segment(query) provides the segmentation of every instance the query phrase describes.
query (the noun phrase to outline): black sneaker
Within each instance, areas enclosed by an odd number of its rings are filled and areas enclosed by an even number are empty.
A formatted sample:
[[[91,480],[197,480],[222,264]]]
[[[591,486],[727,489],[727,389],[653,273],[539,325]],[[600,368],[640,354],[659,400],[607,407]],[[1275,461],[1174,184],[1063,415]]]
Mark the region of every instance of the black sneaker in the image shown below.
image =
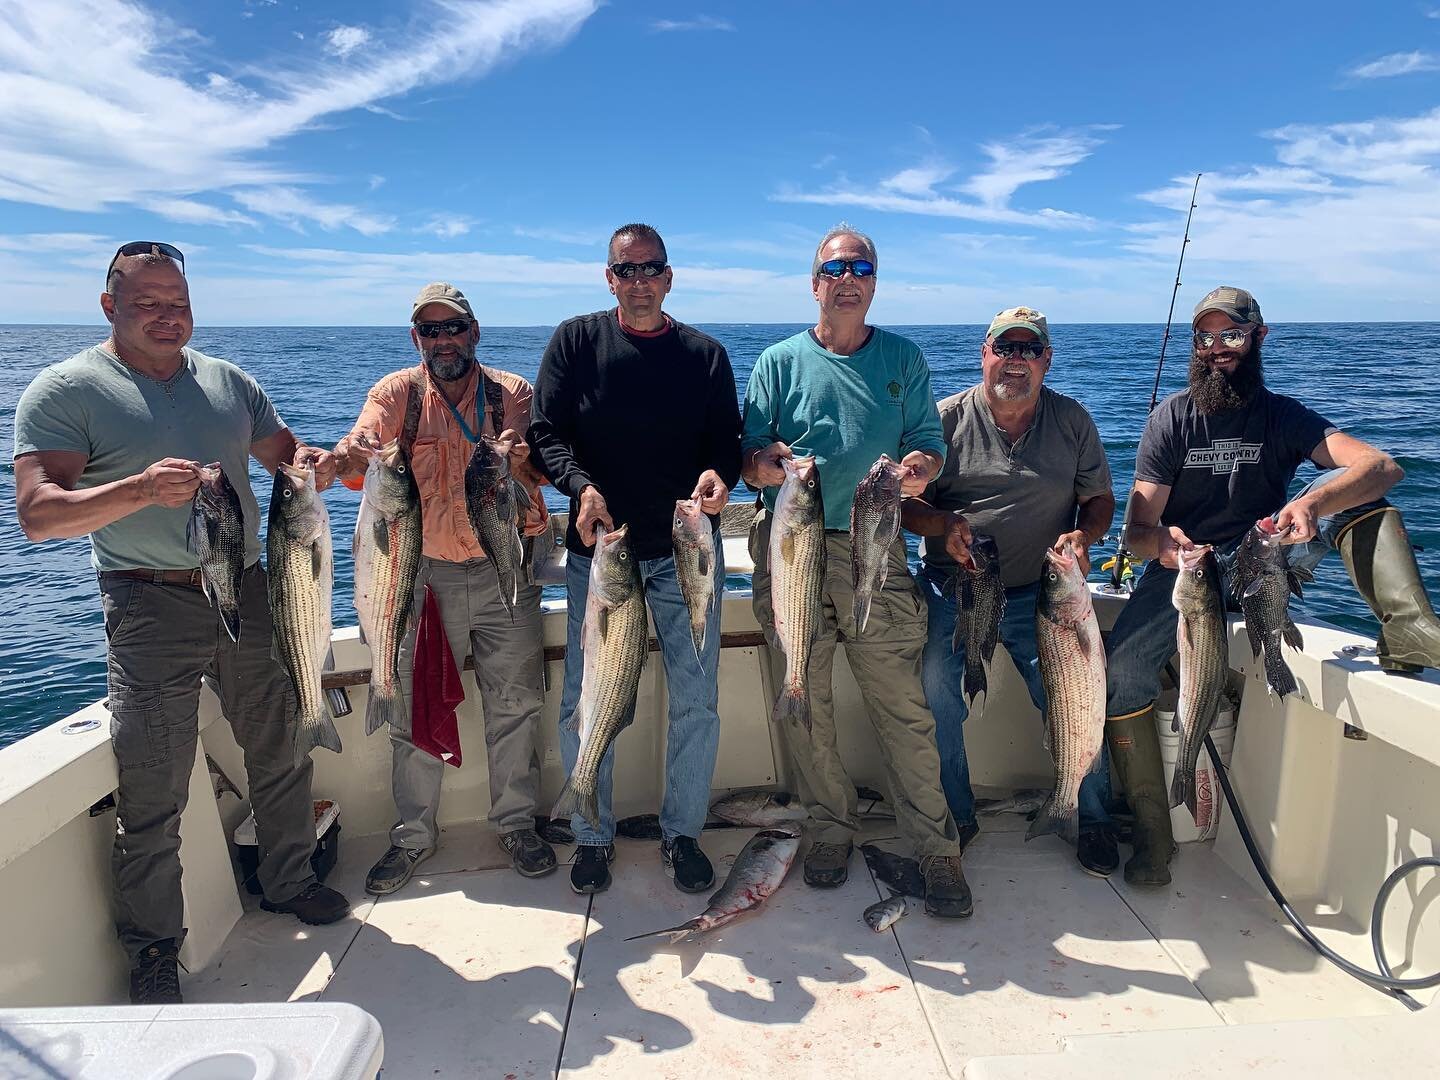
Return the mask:
[[[851,853],[851,845],[822,842],[817,841],[812,844],[804,859],[803,874],[805,883],[813,887],[828,888],[843,885],[848,878],[848,863]]]
[[[531,878],[544,876],[554,871],[557,865],[556,856],[552,847],[542,839],[535,830],[523,828],[503,834],[500,838],[501,847],[511,856],[513,868],[522,876]]]
[[[687,836],[678,836],[670,840],[662,839],[660,848],[662,861],[668,873],[673,877],[676,887],[685,892],[694,893],[709,889],[714,884],[714,874],[711,862],[700,848],[696,840]]]
[[[963,873],[960,856],[929,856],[919,860],[925,883],[925,896],[924,909],[927,914],[947,918],[962,918],[970,916],[973,910],[971,893]]]
[[[304,923],[312,925],[323,925],[337,922],[350,913],[350,904],[342,894],[325,886],[318,881],[314,881],[293,898],[283,902],[275,903],[263,898],[259,906],[265,911],[293,915]]]
[[[434,854],[435,846],[418,849],[409,849],[392,845],[370,870],[367,876],[365,887],[367,893],[376,896],[382,896],[398,890],[410,880],[419,864]]]
[[[1084,827],[1080,831],[1077,846],[1077,858],[1084,871],[1099,878],[1107,878],[1119,867],[1119,855],[1116,836],[1108,825],[1093,825]]]
[[[601,847],[593,845],[582,845],[577,848],[571,871],[571,887],[577,894],[591,894],[604,891],[611,885],[611,876],[608,865],[614,858],[614,844]]]
[[[178,949],[173,939],[165,939],[151,945],[144,950],[130,974],[130,1002],[134,1005],[163,1005],[183,1003],[178,976]]]
[[[977,822],[971,822],[958,826],[958,840],[962,854],[969,845],[978,835],[980,830]]]

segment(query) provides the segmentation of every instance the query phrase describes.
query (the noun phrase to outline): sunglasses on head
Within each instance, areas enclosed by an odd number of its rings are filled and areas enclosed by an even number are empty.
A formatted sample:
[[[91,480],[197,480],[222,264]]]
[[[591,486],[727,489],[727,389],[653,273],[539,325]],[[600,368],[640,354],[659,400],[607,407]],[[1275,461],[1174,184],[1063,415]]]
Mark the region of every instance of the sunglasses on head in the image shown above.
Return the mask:
[[[185,260],[183,254],[178,248],[166,243],[144,241],[127,243],[120,246],[107,267],[106,278],[108,279],[119,258],[147,254],[163,255],[175,261],[183,274]]]
[[[1226,347],[1235,348],[1243,344],[1253,331],[1253,327],[1246,328],[1234,327],[1217,332],[1194,332],[1193,339],[1195,346],[1202,349],[1209,349],[1217,339]]]
[[[634,278],[638,273],[647,278],[654,278],[663,273],[668,264],[663,260],[653,260],[639,263],[629,262],[616,263],[609,266],[609,270],[617,277],[628,280]]]
[[[467,318],[456,318],[443,321],[423,321],[415,324],[414,329],[421,338],[432,339],[442,336],[458,337],[466,333],[471,325],[471,320]]]
[[[865,278],[873,276],[877,271],[874,262],[864,259],[847,260],[843,259],[832,259],[821,263],[817,269],[817,275],[838,279],[848,270],[857,278]]]
[[[1021,341],[997,339],[989,343],[992,350],[996,356],[1002,359],[1008,359],[1018,354],[1023,361],[1034,361],[1042,358],[1047,347],[1044,343],[1038,340],[1025,340]]]

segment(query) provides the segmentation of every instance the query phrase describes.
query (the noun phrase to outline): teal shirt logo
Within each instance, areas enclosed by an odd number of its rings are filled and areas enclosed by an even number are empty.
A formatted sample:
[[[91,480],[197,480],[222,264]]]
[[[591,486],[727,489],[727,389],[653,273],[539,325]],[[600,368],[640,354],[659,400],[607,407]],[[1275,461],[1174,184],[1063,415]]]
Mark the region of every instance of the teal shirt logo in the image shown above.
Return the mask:
[[[899,403],[903,388],[897,381],[893,380],[888,383],[886,388],[890,395],[892,402]]]

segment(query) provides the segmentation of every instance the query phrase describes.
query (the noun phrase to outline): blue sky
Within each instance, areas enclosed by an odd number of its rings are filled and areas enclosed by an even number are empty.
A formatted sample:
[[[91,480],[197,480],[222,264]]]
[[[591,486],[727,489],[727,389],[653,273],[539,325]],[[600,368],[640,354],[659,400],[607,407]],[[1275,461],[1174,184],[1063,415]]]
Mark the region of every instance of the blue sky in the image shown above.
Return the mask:
[[[879,245],[881,277],[872,319],[881,323],[975,323],[1014,303],[1037,305],[1057,321],[1164,321],[1193,173],[1204,171],[1179,310],[1220,281],[1251,287],[1271,321],[1440,319],[1440,3],[1262,3],[1231,10],[1142,4],[981,4],[796,2],[673,4],[579,0],[391,2],[0,0],[0,322],[96,322],[103,267],[120,240],[166,239],[185,249],[198,321],[211,324],[402,324],[419,284],[449,278],[473,296],[482,324],[546,324],[605,305],[604,242],[618,223],[649,220],[665,234],[676,273],[669,311],[690,322],[766,322],[810,320],[809,259],[819,235],[842,218],[870,232]]]

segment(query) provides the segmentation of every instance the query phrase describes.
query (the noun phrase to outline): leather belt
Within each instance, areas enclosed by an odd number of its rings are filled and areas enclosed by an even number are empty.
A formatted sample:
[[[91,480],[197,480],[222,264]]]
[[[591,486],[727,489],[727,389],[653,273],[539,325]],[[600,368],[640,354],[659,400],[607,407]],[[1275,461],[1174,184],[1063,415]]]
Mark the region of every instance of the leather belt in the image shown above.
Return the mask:
[[[201,572],[198,568],[192,570],[133,569],[104,571],[103,574],[116,577],[130,578],[156,584],[180,585],[193,588],[202,588]]]

